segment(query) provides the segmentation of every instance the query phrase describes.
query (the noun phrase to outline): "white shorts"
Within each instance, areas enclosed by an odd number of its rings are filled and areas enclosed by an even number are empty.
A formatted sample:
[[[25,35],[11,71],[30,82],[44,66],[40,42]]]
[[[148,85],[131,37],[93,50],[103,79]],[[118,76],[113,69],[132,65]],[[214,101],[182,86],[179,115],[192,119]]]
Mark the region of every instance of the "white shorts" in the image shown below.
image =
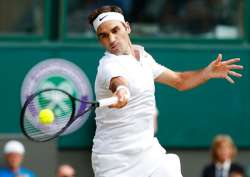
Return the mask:
[[[165,157],[166,153],[165,149],[161,147],[157,139],[155,138],[151,147],[139,153],[134,154],[133,152],[132,154],[126,153],[120,153],[104,154],[92,153],[92,165],[95,175],[95,177],[149,177],[158,167],[161,164]]]
[[[182,177],[181,170],[180,160],[178,156],[174,154],[166,154],[162,162],[163,163],[160,163],[158,167],[153,173],[150,177]]]
[[[92,166],[96,177],[155,177],[182,177],[181,173],[181,169],[179,157],[174,154],[166,154],[166,151],[160,145],[156,138],[151,148],[148,149],[139,154],[126,154],[122,153],[102,154],[92,153]]]

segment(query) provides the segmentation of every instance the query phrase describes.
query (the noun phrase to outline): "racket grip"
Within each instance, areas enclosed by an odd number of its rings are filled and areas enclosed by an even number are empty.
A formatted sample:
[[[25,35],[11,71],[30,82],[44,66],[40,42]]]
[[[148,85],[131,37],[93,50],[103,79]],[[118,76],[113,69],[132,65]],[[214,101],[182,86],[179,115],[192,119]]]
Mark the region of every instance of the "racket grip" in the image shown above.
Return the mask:
[[[99,105],[99,107],[102,107],[109,106],[118,102],[118,97],[115,96],[113,97],[102,99],[98,101]]]

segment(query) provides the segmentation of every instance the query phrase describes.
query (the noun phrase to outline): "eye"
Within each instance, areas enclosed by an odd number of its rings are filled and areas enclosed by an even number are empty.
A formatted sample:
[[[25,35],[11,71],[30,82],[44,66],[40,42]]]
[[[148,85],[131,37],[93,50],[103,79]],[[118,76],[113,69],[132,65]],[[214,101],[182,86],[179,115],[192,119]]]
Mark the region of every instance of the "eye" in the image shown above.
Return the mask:
[[[100,34],[99,35],[99,39],[101,39],[108,38],[108,34],[106,33],[102,33]]]
[[[112,33],[115,34],[121,29],[118,27],[116,27],[112,29]]]

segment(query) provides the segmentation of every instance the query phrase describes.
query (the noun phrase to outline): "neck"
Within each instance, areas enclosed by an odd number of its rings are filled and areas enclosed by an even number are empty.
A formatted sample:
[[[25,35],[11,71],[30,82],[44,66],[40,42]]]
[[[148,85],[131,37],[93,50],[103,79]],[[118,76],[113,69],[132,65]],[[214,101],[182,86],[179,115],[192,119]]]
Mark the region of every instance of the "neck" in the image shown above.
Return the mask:
[[[224,160],[226,161],[217,161],[217,163],[222,165],[226,163],[230,163],[232,161],[228,160]]]
[[[140,59],[140,55],[138,51],[134,49],[130,41],[129,46],[129,50],[131,55],[134,56],[135,59],[139,60]]]

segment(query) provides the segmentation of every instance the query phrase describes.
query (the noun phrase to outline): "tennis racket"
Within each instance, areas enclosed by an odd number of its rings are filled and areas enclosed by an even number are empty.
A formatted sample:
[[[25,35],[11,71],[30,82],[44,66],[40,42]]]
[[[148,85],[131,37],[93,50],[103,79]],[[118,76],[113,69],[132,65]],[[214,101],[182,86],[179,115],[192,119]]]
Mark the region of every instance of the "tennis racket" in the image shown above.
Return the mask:
[[[37,92],[27,97],[26,101],[23,105],[21,112],[21,129],[24,135],[28,138],[33,141],[41,142],[45,142],[53,139],[63,134],[72,123],[80,119],[85,113],[98,107],[102,107],[109,106],[118,102],[118,97],[112,97],[95,101],[86,101],[76,98],[67,92],[63,90],[54,88],[49,88]],[[78,103],[84,103],[84,108],[77,108]]]

